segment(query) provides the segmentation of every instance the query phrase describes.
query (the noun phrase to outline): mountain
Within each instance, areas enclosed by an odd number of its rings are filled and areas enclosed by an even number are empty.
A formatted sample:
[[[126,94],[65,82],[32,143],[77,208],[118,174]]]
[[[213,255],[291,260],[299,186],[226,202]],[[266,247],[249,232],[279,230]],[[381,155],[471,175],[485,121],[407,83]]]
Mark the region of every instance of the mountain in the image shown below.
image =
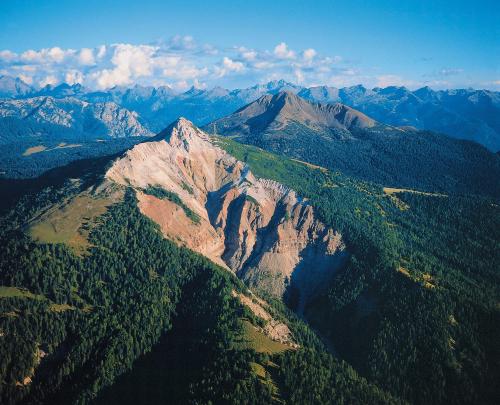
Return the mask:
[[[248,88],[242,89],[236,89],[231,92],[231,95],[239,99],[245,104],[251,102],[264,95],[269,94],[276,94],[282,91],[288,91],[294,93],[299,92],[302,88],[302,87],[286,81],[284,80],[274,80],[264,84],[258,84]]]
[[[89,103],[74,97],[54,98],[49,95],[12,100],[0,100],[0,176],[10,178],[29,178],[36,177],[48,170],[67,164],[72,161],[116,153],[123,150],[153,134],[142,125],[137,114],[123,108],[112,102]]]
[[[322,103],[334,103],[342,101],[339,94],[340,90],[334,87],[324,86],[314,86],[316,87],[305,88],[301,89],[297,94],[299,96],[307,100]]]
[[[55,86],[49,85],[40,90],[35,90],[19,79],[3,76],[0,80],[0,98],[22,98],[40,96],[50,96],[55,98],[74,97],[93,103],[113,102],[124,108],[138,113],[143,124],[151,131],[158,132],[179,116],[186,116],[198,125],[203,125],[229,114],[264,95],[273,95],[283,91],[289,91],[309,101],[325,104],[334,104],[338,102],[360,111],[382,123],[397,126],[406,126],[443,133],[455,138],[473,140],[495,152],[500,150],[500,125],[499,121],[500,97],[498,92],[468,89],[435,91],[427,87],[412,91],[404,87],[392,87],[368,89],[361,85],[339,88],[324,86],[303,87],[283,80],[276,80],[242,89],[227,90],[220,87],[209,89],[192,88],[183,93],[177,93],[167,86],[156,87],[135,85],[131,88],[117,86],[107,90],[95,91],[85,88],[79,84],[69,85],[65,83]]]
[[[500,254],[494,247],[500,238],[498,228],[500,217],[497,202],[474,195],[461,195],[423,192],[418,189],[386,188],[347,177],[338,172],[272,154],[257,147],[241,144],[230,138],[220,138],[219,142],[229,153],[248,164],[255,175],[270,178],[297,190],[311,202],[322,221],[342,234],[350,256],[348,263],[336,272],[326,294],[321,292],[309,301],[302,315],[312,326],[333,343],[336,353],[370,381],[376,381],[379,386],[410,403],[418,404],[452,402],[460,403],[495,402],[494,396],[478,398],[482,390],[465,388],[477,357],[466,353],[475,343],[484,360],[496,358],[495,338],[487,338],[480,330],[490,331],[491,325],[498,325],[500,321],[496,307],[496,298],[499,284],[498,269]],[[488,373],[498,374],[500,370],[492,360],[488,368]]]
[[[327,129],[337,129],[347,131],[359,128],[367,128],[375,126],[375,121],[361,113],[346,106],[338,103],[334,105],[310,103],[288,91],[278,93],[272,96],[268,95],[263,96],[256,101],[239,110],[227,117],[214,122],[218,131],[223,134],[230,134],[239,136],[259,133],[263,131],[277,131],[284,130],[289,125],[300,123],[309,130],[320,131]]]
[[[15,190],[18,200],[0,213],[0,379],[0,401],[7,404],[28,403],[148,403],[258,403],[283,404],[310,403],[312,391],[318,403],[422,404],[435,403],[495,403],[498,393],[498,278],[500,214],[495,200],[481,196],[432,193],[417,189],[380,187],[310,163],[289,159],[224,137],[210,136],[185,119],[178,119],[162,132],[118,154],[73,163],[50,171],[34,181],[0,181],[2,205]],[[289,113],[322,118],[321,125],[308,123],[311,134],[329,124],[342,133],[383,129],[360,113],[331,106],[304,106],[291,94],[274,95],[277,115],[290,119]]]
[[[0,98],[17,98],[25,96],[32,93],[34,90],[33,88],[19,78],[15,78],[8,76],[2,75],[0,78]]]
[[[367,89],[362,86],[356,86],[339,89],[323,86],[303,90],[298,94],[308,100],[325,103],[341,102],[359,110],[379,121],[387,124],[399,126],[412,126],[416,128],[440,132],[459,139],[473,140],[495,151],[500,150],[500,122],[498,118],[500,110],[500,97],[498,92],[483,90],[445,90],[435,91],[427,87],[412,91],[404,87],[393,87]]]
[[[216,263],[233,271],[252,286],[281,298],[289,287],[300,293],[301,302],[331,278],[336,268],[342,265],[346,254],[341,235],[326,227],[318,221],[312,207],[294,192],[278,183],[256,178],[247,167],[213,144],[207,135],[182,117],[156,137],[153,141],[139,144],[114,163],[106,174],[106,178],[124,186],[128,185],[142,191],[137,194],[141,212],[159,224],[163,233],[167,238],[178,241],[191,249],[204,255]]]
[[[77,84],[70,85],[66,83],[62,83],[58,86],[48,85],[36,92],[28,95],[31,97],[48,96],[55,98],[77,97],[82,96],[88,93],[89,91],[88,89],[77,83]]]
[[[219,134],[232,137],[242,142],[335,170],[340,170],[346,174],[388,186],[417,188],[432,191],[462,193],[474,193],[500,196],[500,191],[497,179],[500,174],[500,163],[497,156],[478,144],[459,140],[427,131],[384,125],[358,111],[339,103],[333,104],[311,103],[289,92],[282,92],[272,96],[264,96],[226,117],[215,121],[205,128],[216,128]]]
[[[29,137],[45,135],[55,139],[67,140],[69,138],[89,139],[112,137],[145,136],[152,135],[150,131],[143,127],[138,120],[137,114],[120,107],[113,102],[97,103],[88,103],[73,97],[58,99],[51,97],[42,96],[24,99],[0,101],[0,115],[4,129],[1,138],[2,143],[14,140],[21,140]]]
[[[327,379],[312,383],[322,397],[338,400],[346,396],[355,402],[396,403],[391,395],[365,380],[346,364],[335,359],[305,323],[271,300],[295,298],[297,308],[304,308],[310,298],[330,284],[337,271],[344,267],[349,255],[341,234],[319,220],[312,205],[289,188],[271,180],[255,177],[246,165],[225,152],[209,136],[182,118],[151,140],[138,144],[121,155],[73,163],[32,182],[34,188],[0,219],[0,240],[5,252],[0,257],[0,337],[7,343],[0,346],[1,403],[93,403],[99,394],[103,403],[115,403],[132,386],[117,377],[124,375],[136,385],[133,391],[142,392],[141,380],[156,368],[156,361],[168,352],[169,363],[163,364],[150,386],[141,401],[156,403],[166,395],[181,402],[240,403],[249,397],[259,403],[278,403],[291,396],[306,397],[311,384],[300,385],[289,380],[289,372],[311,375],[321,366]],[[258,291],[270,294],[268,303],[235,278],[235,273]]]

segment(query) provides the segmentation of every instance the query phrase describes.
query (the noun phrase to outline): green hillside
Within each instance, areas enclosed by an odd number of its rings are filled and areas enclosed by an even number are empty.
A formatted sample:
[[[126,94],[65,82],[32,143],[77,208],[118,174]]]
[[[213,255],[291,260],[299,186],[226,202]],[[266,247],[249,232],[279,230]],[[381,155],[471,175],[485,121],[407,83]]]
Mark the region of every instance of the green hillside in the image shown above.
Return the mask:
[[[247,162],[255,175],[278,180],[308,198],[325,224],[342,233],[351,256],[347,266],[338,272],[326,292],[310,298],[300,318],[278,300],[267,297],[273,317],[287,323],[298,347],[287,349],[260,333],[261,322],[235,299],[232,292],[247,290],[234,276],[198,255],[163,238],[156,225],[140,214],[133,190],[123,190],[124,196],[82,220],[86,247],[82,252],[69,245],[34,242],[26,231],[27,221],[57,202],[78,197],[100,178],[105,162],[99,160],[90,172],[77,172],[84,181],[54,181],[51,189],[21,198],[14,210],[1,217],[0,294],[0,357],[0,401],[7,404],[108,403],[276,403],[299,404],[346,403],[494,403],[497,397],[499,324],[499,276],[500,206],[485,198],[423,193],[419,190],[387,189],[303,162],[291,160],[220,137],[215,141],[238,159]],[[286,304],[294,310],[294,291],[287,291]]]
[[[483,198],[408,192],[388,193],[378,186],[353,180],[341,174],[277,156],[256,147],[246,146],[225,138],[218,138],[218,143],[230,153],[247,163],[256,175],[274,179],[295,189],[310,200],[326,224],[342,232],[352,256],[347,267],[336,275],[327,294],[317,297],[307,305],[305,314],[310,323],[330,338],[339,354],[367,378],[396,395],[415,403],[493,403],[499,391],[494,382],[499,376],[499,363],[500,315],[498,305],[500,294],[500,207],[493,201]]]
[[[87,252],[80,255],[64,244],[36,243],[16,227],[55,199],[74,197],[81,191],[74,186],[63,186],[56,192],[42,194],[35,200],[29,196],[21,201],[9,215],[2,218],[0,269],[0,327],[2,343],[0,347],[0,400],[6,404],[29,403],[41,404],[94,403],[156,403],[167,398],[182,403],[297,403],[290,399],[307,395],[309,386],[294,386],[287,373],[296,371],[287,363],[304,352],[311,363],[303,372],[304,362],[296,362],[297,372],[315,373],[318,359],[322,360],[327,377],[316,382],[317,394],[339,403],[357,402],[358,397],[374,403],[394,402],[391,396],[363,379],[349,366],[332,357],[305,324],[283,308],[272,309],[274,316],[289,323],[299,348],[284,350],[258,333],[250,332],[249,327],[259,328],[260,322],[232,296],[232,291],[246,291],[245,287],[234,276],[200,256],[163,238],[154,224],[139,212],[133,191],[127,190],[123,200],[114,203],[95,222],[90,231]]]

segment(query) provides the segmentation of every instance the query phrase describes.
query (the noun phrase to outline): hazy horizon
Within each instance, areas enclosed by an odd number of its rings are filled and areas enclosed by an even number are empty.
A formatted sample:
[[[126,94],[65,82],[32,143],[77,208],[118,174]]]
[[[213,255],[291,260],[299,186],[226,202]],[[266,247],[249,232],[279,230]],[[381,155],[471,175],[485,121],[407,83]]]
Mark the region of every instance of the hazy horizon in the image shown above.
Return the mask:
[[[472,4],[468,2],[429,2],[408,1],[404,3],[386,0],[376,5],[363,1],[345,3],[320,1],[313,8],[297,1],[287,2],[287,8],[279,3],[254,2],[250,4],[222,1],[209,6],[195,0],[188,8],[177,2],[146,1],[139,3],[127,1],[119,3],[90,1],[75,1],[62,7],[55,1],[43,2],[25,1],[20,8],[17,1],[0,4],[0,74],[19,77],[29,84],[37,86],[80,83],[90,88],[103,89],[115,86],[148,85],[167,85],[179,91],[186,90],[192,86],[201,88],[219,86],[232,89],[242,88],[280,78],[307,87],[318,85],[345,87],[360,84],[366,87],[404,86],[413,89],[428,86],[434,89],[469,88],[500,90],[500,62],[499,31],[496,19],[500,12],[498,2],[486,1]]]

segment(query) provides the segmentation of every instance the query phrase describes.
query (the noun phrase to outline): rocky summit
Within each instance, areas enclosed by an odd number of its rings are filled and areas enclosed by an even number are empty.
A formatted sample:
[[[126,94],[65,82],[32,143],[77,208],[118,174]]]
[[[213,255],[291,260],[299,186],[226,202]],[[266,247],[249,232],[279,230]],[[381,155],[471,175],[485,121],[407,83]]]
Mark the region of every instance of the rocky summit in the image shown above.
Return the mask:
[[[107,180],[136,188],[140,211],[159,225],[164,236],[202,254],[233,272],[253,286],[279,297],[288,292],[299,293],[301,303],[314,291],[331,278],[347,257],[347,252],[341,235],[318,221],[312,206],[294,191],[274,181],[256,178],[245,164],[239,161],[217,146],[210,137],[187,120],[182,117],[151,141],[138,144],[113,163],[106,174]],[[177,198],[162,198],[147,192],[150,187],[163,189]]]

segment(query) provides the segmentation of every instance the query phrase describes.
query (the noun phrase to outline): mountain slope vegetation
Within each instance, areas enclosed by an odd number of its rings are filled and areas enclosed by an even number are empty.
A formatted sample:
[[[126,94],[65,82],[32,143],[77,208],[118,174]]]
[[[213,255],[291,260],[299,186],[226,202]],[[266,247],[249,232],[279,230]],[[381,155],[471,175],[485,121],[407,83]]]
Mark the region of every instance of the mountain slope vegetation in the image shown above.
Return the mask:
[[[261,148],[328,168],[341,171],[345,174],[387,186],[414,188],[431,191],[465,194],[480,194],[499,197],[500,160],[497,155],[474,143],[454,139],[430,132],[393,127],[377,123],[363,114],[339,104],[333,106],[311,103],[289,92],[285,92],[272,96],[265,96],[230,115],[214,122],[218,133]]]
[[[309,301],[304,312],[310,323],[331,339],[337,352],[367,378],[412,403],[493,403],[498,392],[493,382],[499,373],[497,340],[500,320],[497,305],[499,294],[499,272],[500,210],[495,202],[480,197],[431,195],[413,193],[409,190],[398,192],[396,196],[385,193],[382,187],[353,180],[340,174],[274,155],[255,147],[246,146],[225,138],[219,138],[220,145],[233,155],[247,163],[256,175],[272,178],[296,189],[311,200],[323,222],[342,232],[351,255],[349,264],[334,276],[328,292]]]
[[[138,401],[156,403],[174,398],[180,403],[283,403],[291,404],[350,403],[495,403],[498,396],[499,286],[500,211],[497,202],[488,197],[425,192],[418,188],[385,188],[326,168],[278,155],[223,137],[208,138],[197,129],[178,128],[122,155],[72,165],[30,185],[35,187],[0,218],[0,340],[1,403],[130,403]],[[146,194],[153,204],[175,204],[178,218],[188,209],[203,217],[205,205],[195,205],[195,198],[217,180],[207,162],[214,160],[225,179],[219,186],[236,184],[235,191],[252,187],[266,179],[283,184],[278,190],[299,190],[296,207],[311,207],[323,225],[340,233],[349,253],[347,261],[313,294],[302,300],[292,285],[282,301],[259,287],[252,293],[231,272],[186,248],[182,241],[166,235],[163,229],[144,214],[139,201]],[[54,231],[68,231],[64,221],[71,221],[72,234],[53,244],[42,235],[34,242],[32,230],[39,223],[55,223]],[[89,198],[105,209],[69,215]],[[284,330],[290,340],[278,342],[269,331]],[[260,196],[251,194],[242,204],[254,205]],[[280,211],[278,224],[292,222]],[[158,170],[141,170],[143,164],[155,164]],[[194,175],[177,178],[177,169]],[[208,148],[206,142],[212,142],[219,148]]]
[[[93,403],[105,387],[112,387],[102,392],[104,403],[109,403],[109,398],[120,398],[120,381],[113,387],[117,377],[129,371],[148,367],[148,358],[143,356],[154,348],[155,352],[167,349],[174,359],[179,359],[178,367],[166,367],[156,376],[158,383],[144,398],[153,402],[171,395],[183,403],[297,403],[311,395],[309,385],[297,386],[290,375],[300,371],[315,383],[313,402],[328,397],[338,403],[348,402],[397,403],[394,397],[362,378],[347,364],[332,357],[312,331],[300,320],[277,304],[267,308],[274,318],[289,325],[295,344],[277,352],[261,352],[259,340],[270,339],[263,334],[267,322],[242,305],[236,296],[251,294],[232,274],[193,252],[165,239],[156,225],[139,211],[135,191],[127,186],[100,187],[108,163],[102,160],[89,171],[82,168],[73,172],[81,181],[60,178],[60,185],[23,197],[13,210],[2,217],[0,272],[0,309],[1,353],[0,372],[3,383],[0,388],[1,403]],[[78,232],[89,241],[84,252],[65,243],[34,242],[27,231],[38,221],[44,221],[45,215],[71,205],[82,193],[96,200],[105,199],[113,202],[104,213],[93,217],[82,216]],[[319,380],[313,376],[319,369],[325,377]],[[134,379],[136,385],[143,383],[144,377]],[[249,326],[254,332],[249,335],[245,331]],[[259,339],[248,345],[247,339]]]

